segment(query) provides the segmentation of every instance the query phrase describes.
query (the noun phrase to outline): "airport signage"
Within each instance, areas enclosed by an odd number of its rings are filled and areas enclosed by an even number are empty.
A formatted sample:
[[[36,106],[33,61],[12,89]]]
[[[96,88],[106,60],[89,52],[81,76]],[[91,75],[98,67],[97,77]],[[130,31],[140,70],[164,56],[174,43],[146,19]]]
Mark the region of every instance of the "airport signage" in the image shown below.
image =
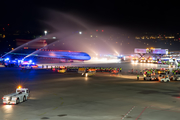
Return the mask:
[[[134,53],[139,53],[143,54],[147,53],[154,54],[168,54],[168,49],[158,49],[160,48],[156,49],[157,48],[153,49],[143,49],[135,48],[134,51]]]
[[[167,54],[167,53],[166,49],[157,49],[153,50],[152,54]]]
[[[134,53],[147,53],[146,49],[140,49],[136,48],[135,50],[134,48]]]

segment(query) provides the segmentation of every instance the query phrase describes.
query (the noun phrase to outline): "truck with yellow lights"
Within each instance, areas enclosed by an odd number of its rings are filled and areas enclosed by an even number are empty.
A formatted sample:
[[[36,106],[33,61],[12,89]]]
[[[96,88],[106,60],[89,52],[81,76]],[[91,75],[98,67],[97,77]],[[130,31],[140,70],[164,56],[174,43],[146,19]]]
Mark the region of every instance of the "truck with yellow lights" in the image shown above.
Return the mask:
[[[148,63],[152,63],[153,61],[152,57],[148,57],[146,61]]]
[[[138,63],[138,58],[137,57],[133,57],[131,61],[133,63]]]
[[[66,67],[62,66],[60,68],[59,67],[57,71],[60,73],[65,73],[67,71]]]
[[[2,99],[3,99],[3,104],[13,104],[11,105],[15,104],[18,104],[22,102],[24,102],[28,99],[29,95],[29,93],[30,93],[28,88],[23,88],[19,87],[16,89],[16,93],[12,93],[7,95],[4,95]]]
[[[140,63],[146,63],[146,59],[143,57],[142,56],[139,60]]]

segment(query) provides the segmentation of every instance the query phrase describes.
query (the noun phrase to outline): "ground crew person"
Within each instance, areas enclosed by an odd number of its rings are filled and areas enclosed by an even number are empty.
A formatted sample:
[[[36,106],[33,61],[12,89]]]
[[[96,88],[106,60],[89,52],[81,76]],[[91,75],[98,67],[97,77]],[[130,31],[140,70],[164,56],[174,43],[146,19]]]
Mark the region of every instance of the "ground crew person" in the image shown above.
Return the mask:
[[[106,72],[108,72],[108,66],[106,69]]]
[[[121,73],[122,69],[120,66],[120,71]]]
[[[139,75],[137,75],[137,80],[139,80]]]
[[[44,65],[42,65],[42,68],[44,68]]]
[[[144,74],[144,77],[146,77],[146,74]]]
[[[101,66],[101,71],[102,73],[103,69]]]

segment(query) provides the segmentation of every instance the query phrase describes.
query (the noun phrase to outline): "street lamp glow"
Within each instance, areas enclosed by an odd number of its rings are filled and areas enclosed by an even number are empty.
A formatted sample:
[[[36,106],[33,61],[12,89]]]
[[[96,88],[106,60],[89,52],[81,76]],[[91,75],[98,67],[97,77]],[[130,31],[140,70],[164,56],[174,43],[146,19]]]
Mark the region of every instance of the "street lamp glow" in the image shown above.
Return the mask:
[[[80,34],[82,34],[81,30],[79,33]]]
[[[44,32],[45,36],[47,33],[46,29]]]

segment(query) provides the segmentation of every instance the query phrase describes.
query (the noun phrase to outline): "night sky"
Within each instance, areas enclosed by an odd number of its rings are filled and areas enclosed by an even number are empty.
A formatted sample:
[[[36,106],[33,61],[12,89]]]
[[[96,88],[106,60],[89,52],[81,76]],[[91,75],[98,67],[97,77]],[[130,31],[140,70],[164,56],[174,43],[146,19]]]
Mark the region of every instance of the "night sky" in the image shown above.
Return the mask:
[[[21,28],[29,28],[35,29],[39,28],[39,19],[44,19],[43,17],[46,13],[42,13],[42,9],[50,9],[58,11],[65,13],[77,13],[81,15],[85,19],[91,20],[93,22],[97,25],[109,25],[116,26],[129,29],[133,31],[166,31],[173,32],[180,31],[179,12],[179,8],[178,3],[174,2],[170,2],[144,1],[142,2],[125,0],[127,1],[121,2],[118,0],[108,0],[110,1],[100,0],[59,0],[55,1],[55,0],[36,1],[18,0],[14,1],[10,0],[12,1],[7,1],[1,2],[1,6],[0,9],[1,13],[1,17],[0,22],[3,23],[11,23]]]

